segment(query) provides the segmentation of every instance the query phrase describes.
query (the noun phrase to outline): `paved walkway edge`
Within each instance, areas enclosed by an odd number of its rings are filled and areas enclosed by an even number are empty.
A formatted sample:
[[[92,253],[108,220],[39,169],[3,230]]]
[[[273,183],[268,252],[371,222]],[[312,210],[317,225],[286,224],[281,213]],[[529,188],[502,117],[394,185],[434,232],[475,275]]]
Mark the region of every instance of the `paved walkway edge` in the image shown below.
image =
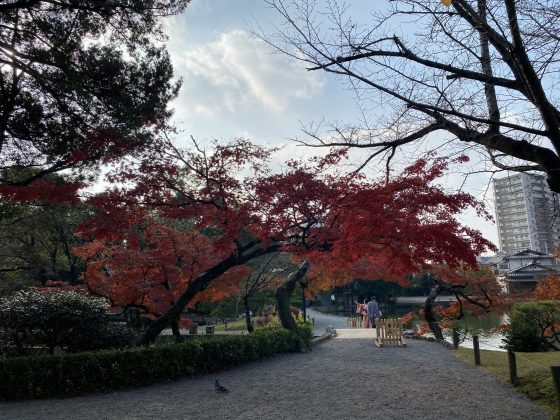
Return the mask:
[[[321,335],[321,336],[315,338],[310,342],[314,345],[319,344],[331,338],[336,334],[331,332],[326,332]]]

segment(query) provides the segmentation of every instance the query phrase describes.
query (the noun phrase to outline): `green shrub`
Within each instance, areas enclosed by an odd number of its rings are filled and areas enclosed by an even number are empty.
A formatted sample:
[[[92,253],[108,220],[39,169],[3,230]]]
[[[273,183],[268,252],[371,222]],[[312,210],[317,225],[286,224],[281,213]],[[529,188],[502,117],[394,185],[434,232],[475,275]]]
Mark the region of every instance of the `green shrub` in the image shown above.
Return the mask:
[[[556,325],[560,323],[560,302],[556,301],[541,301],[539,302],[530,302],[518,303],[513,306],[510,322],[504,331],[505,338],[503,340],[506,344],[515,346],[516,351],[527,352],[546,351],[553,348],[559,344],[557,338],[554,334]]]
[[[55,348],[59,348],[72,352],[115,347],[125,345],[131,338],[131,332],[127,327],[110,324],[106,300],[76,292],[56,290],[50,291],[42,291],[35,289],[25,291],[20,291],[0,299],[0,351],[8,354],[13,353],[23,355],[46,349],[52,354]]]
[[[49,397],[59,395],[72,395],[88,392],[108,391],[117,388],[144,385],[156,382],[215,371],[241,364],[254,361],[279,353],[294,351],[294,342],[292,334],[287,330],[276,328],[266,328],[249,335],[240,335],[203,337],[182,343],[160,344],[142,348],[133,348],[55,355],[46,355],[0,359],[0,400]],[[306,325],[302,329],[310,329]]]
[[[105,321],[96,328],[89,329],[76,336],[65,348],[70,352],[89,351],[116,348],[120,348],[129,346],[137,335],[136,332],[124,323],[114,323]]]

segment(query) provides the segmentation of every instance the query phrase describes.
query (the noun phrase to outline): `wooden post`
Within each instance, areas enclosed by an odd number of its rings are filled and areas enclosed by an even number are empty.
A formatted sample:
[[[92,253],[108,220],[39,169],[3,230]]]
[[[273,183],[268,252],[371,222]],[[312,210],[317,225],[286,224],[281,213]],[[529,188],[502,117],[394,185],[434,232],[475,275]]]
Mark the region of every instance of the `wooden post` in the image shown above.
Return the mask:
[[[459,345],[459,334],[456,328],[453,328],[452,333],[453,345],[453,349],[456,350],[458,349]]]
[[[473,347],[474,351],[475,365],[479,365],[481,364],[480,357],[479,340],[479,337],[477,336],[473,336]]]
[[[302,291],[302,313],[304,322],[307,320],[306,307],[305,288],[307,287],[307,283],[305,283],[301,282],[300,284]]]
[[[560,413],[560,365],[555,365],[551,366],[551,371],[555,388],[557,400],[559,415]]]
[[[516,362],[516,358],[514,350],[514,346],[508,345],[507,347],[508,359],[510,375],[510,381],[513,385],[517,385],[518,383],[517,370]]]

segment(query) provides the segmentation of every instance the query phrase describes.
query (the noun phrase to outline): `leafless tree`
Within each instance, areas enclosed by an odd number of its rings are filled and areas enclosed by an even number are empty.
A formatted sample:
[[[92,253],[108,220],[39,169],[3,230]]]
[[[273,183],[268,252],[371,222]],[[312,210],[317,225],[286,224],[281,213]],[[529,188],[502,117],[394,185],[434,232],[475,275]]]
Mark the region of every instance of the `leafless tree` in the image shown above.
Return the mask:
[[[388,166],[398,150],[415,145],[429,137],[440,141],[445,134],[458,146],[476,150],[488,157],[494,170],[530,171],[544,173],[552,190],[560,193],[560,112],[558,107],[560,42],[560,2],[556,0],[453,0],[448,8],[438,0],[389,0],[386,12],[373,11],[370,15],[352,16],[352,4],[334,0],[266,0],[269,6],[281,15],[284,22],[275,33],[266,33],[257,27],[252,31],[278,50],[304,62],[309,71],[323,71],[343,77],[355,90],[364,114],[362,127],[333,126],[326,132],[316,125],[306,129],[312,139],[304,142],[321,147],[339,146],[364,149],[369,152],[365,161],[384,158]]]
[[[274,253],[262,257],[252,264],[252,270],[248,276],[244,279],[241,285],[241,297],[243,301],[247,329],[249,333],[252,333],[254,328],[251,319],[251,309],[250,300],[259,292],[280,285],[291,272],[291,265],[287,263],[285,255],[283,259],[281,253]]]

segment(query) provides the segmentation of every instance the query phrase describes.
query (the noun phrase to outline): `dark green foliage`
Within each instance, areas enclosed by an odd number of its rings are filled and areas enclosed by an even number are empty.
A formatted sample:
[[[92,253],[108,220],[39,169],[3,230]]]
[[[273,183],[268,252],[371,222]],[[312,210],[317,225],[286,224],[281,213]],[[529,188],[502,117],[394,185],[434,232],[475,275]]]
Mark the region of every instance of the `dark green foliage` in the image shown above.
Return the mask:
[[[244,312],[243,307],[243,302],[236,297],[227,297],[216,304],[216,305],[211,311],[211,316],[218,318],[226,318],[233,319],[237,318],[239,314]]]
[[[254,361],[279,353],[293,351],[295,345],[291,332],[277,328],[260,329],[251,335],[219,336],[203,338],[182,343],[157,345],[149,347],[121,349],[61,355],[11,358],[0,360],[0,399],[43,398],[58,395],[73,395],[88,392],[108,391],[116,388],[145,385],[160,381],[215,371],[241,364]]]
[[[197,312],[204,314],[210,314],[214,317],[221,318],[238,318],[240,314],[244,314],[245,310],[243,303],[243,299],[236,296],[228,297],[219,302],[210,302],[202,301],[197,303],[196,308]],[[263,291],[258,291],[251,296],[250,305],[250,309],[254,315],[260,314],[265,306],[271,305],[275,305],[276,302],[273,290],[261,290]],[[292,306],[301,306],[301,294],[298,294],[294,299],[295,305]]]
[[[311,322],[307,321],[303,321],[303,319],[300,314],[300,317],[294,319],[296,326],[298,335],[305,343],[309,344],[313,338],[313,328]],[[277,317],[272,317],[267,324],[261,327],[257,328],[257,332],[261,333],[267,331],[273,331],[277,329],[283,328],[280,319]],[[295,340],[295,338],[292,332],[290,332]],[[287,328],[286,331],[290,331]]]
[[[90,328],[82,334],[77,334],[71,342],[67,345],[66,349],[70,352],[90,351],[103,349],[120,348],[130,346],[136,336],[136,332],[125,324],[108,322],[106,317],[102,323],[97,325],[96,328]]]
[[[310,322],[306,322],[306,323],[298,325],[298,329],[301,336],[304,338],[305,342],[309,343],[314,338],[313,333],[313,328],[311,323]]]
[[[274,290],[269,289],[265,289],[254,294],[251,298],[250,304],[250,308],[254,315],[261,314],[264,308],[276,304],[276,300],[274,294]],[[294,305],[295,306],[301,305],[301,294],[298,304]]]
[[[291,307],[297,308],[301,310],[303,302],[302,291],[301,287],[298,285],[295,289],[293,294],[290,297],[289,303]]]
[[[0,168],[41,168],[38,172],[26,179],[13,179],[3,170],[0,174],[0,182],[25,184],[46,174],[88,163],[111,160],[149,141],[150,133],[148,127],[165,123],[170,114],[166,104],[176,95],[179,85],[172,82],[172,67],[166,49],[154,43],[163,39],[159,18],[180,13],[190,0],[113,0],[55,1],[0,2],[0,63]]]
[[[555,327],[560,321],[560,302],[556,301],[541,301],[539,302],[527,302],[515,304],[512,311],[510,323],[504,332],[505,336],[504,342],[509,345],[513,345],[516,351],[527,352],[546,351],[552,349],[558,350],[558,335],[559,331]]]
[[[219,305],[216,302],[200,301],[196,303],[196,312],[197,314],[210,315],[213,310]]]
[[[52,354],[57,347],[71,352],[107,348],[126,345],[132,338],[130,331],[124,326],[110,324],[107,309],[107,304],[104,299],[96,298],[76,292],[64,291],[40,291],[36,289],[31,289],[27,291],[21,291],[0,299],[0,349],[7,353],[22,355],[34,352],[47,350]]]
[[[77,226],[91,216],[93,210],[85,205],[71,205],[63,203],[50,203],[42,206],[35,203],[20,203],[5,201],[0,204],[0,273],[0,295],[4,295],[17,290],[32,286],[44,286],[47,281],[65,281],[73,285],[80,283],[80,274],[84,271],[85,262],[73,253],[73,248],[84,242],[75,234]],[[66,182],[65,177],[52,175],[48,178]]]
[[[386,303],[396,296],[416,296],[421,295],[426,296],[429,294],[433,281],[430,274],[423,274],[410,277],[410,283],[406,288],[396,283],[383,280],[367,280],[359,279],[352,283],[351,287],[352,293],[358,300],[367,299],[371,296],[376,296],[377,301],[381,303]],[[340,293],[344,290],[342,288],[336,292]]]

